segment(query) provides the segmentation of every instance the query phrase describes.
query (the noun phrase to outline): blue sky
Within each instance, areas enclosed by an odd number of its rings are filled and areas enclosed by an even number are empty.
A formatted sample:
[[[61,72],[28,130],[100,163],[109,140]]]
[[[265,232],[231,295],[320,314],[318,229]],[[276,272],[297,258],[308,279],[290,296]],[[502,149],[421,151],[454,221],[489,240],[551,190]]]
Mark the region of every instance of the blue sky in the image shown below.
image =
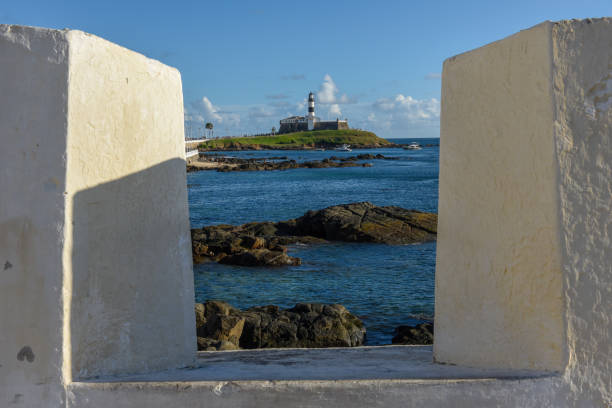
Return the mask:
[[[611,0],[501,1],[332,1],[162,1],[98,0],[12,1],[4,0],[0,5],[0,23],[79,29],[97,35],[178,68],[182,75],[186,119],[196,125],[203,121],[212,121],[217,135],[268,132],[284,116],[306,113],[305,100],[310,90],[317,94],[317,115],[323,119],[348,118],[350,126],[371,130],[384,137],[437,137],[439,133],[440,72],[444,59],[499,39],[544,21],[612,15]]]

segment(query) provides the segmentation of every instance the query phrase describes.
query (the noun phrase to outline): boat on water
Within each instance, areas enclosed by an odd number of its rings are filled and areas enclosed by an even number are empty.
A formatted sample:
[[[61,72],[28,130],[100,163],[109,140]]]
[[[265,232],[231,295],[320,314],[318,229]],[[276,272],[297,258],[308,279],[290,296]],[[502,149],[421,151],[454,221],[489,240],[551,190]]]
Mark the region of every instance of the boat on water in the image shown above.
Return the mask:
[[[403,149],[410,150],[418,150],[422,149],[421,145],[420,145],[416,142],[412,142],[406,146],[403,147]]]
[[[350,150],[350,145],[346,144],[342,144],[344,145],[335,148],[334,150],[338,151],[342,151],[351,152],[352,150],[351,148]]]

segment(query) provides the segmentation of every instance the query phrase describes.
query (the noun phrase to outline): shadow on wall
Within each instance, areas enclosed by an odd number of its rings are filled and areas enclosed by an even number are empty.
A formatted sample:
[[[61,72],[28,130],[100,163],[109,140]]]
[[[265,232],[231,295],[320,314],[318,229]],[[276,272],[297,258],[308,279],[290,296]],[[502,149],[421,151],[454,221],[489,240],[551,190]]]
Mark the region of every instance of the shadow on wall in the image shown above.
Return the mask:
[[[75,193],[73,201],[73,225],[71,325],[71,354],[73,379],[88,378],[102,374],[106,375],[162,369],[187,363],[195,354],[195,335],[193,281],[186,184],[185,160],[172,159],[142,171]]]

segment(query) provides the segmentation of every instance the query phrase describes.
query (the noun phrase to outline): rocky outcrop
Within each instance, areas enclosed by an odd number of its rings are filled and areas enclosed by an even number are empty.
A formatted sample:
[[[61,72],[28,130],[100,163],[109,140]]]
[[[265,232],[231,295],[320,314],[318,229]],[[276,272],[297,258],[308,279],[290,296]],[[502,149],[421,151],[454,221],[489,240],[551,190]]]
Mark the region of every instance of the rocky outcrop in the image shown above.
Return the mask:
[[[285,248],[281,251],[270,250],[265,248],[247,251],[243,250],[236,253],[220,258],[219,263],[226,264],[246,266],[269,266],[300,265],[302,261],[298,258],[288,256],[285,252]]]
[[[221,350],[290,347],[300,348],[343,347],[351,347],[363,345],[366,331],[361,321],[341,305],[333,304],[301,303],[290,309],[281,309],[277,306],[267,306],[255,307],[242,311],[224,302],[218,301],[208,301],[203,304],[196,304],[196,325],[199,350]]]
[[[392,344],[421,345],[426,345],[433,344],[434,328],[433,323],[422,323],[415,326],[400,326],[395,329],[395,334],[392,340]]]
[[[295,160],[289,160],[285,157],[253,158],[246,159],[214,155],[207,155],[201,156],[198,160],[188,164],[187,169],[188,172],[203,170],[215,170],[219,172],[248,171],[260,171],[285,170],[303,168],[321,168],[354,167],[372,167],[371,163],[356,163],[357,161],[370,160],[398,160],[398,157],[386,157],[380,154],[360,154],[360,155],[348,157],[339,157],[333,156],[328,159],[299,162]]]
[[[368,202],[361,202],[330,207],[316,211],[310,211],[296,220],[296,228],[300,235],[309,235],[330,240],[354,242],[373,242],[391,244],[408,244],[435,240],[437,228],[437,215],[413,210],[409,210],[394,206],[378,207]]]
[[[407,244],[435,240],[437,227],[437,215],[393,206],[379,207],[367,202],[334,206],[315,211],[310,211],[300,218],[286,221],[250,223],[238,226],[226,225],[211,226],[192,230],[192,249],[194,262],[200,263],[210,259],[221,263],[248,266],[267,266],[300,265],[300,259],[288,256],[286,245],[294,243],[321,243],[331,240],[353,242],[371,242],[391,244]]]
[[[192,255],[195,263],[200,263],[210,260],[225,264],[248,266],[273,266],[300,265],[301,259],[287,255],[287,248],[275,241],[256,234],[244,226],[218,225],[192,230]]]

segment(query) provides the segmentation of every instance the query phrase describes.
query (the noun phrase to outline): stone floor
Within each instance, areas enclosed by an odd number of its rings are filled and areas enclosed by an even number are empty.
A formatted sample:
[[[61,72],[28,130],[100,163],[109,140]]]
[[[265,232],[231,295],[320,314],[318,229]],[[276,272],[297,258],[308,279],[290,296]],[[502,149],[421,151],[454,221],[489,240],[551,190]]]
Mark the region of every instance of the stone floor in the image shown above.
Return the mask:
[[[276,380],[354,380],[387,379],[439,380],[474,379],[514,379],[546,377],[553,373],[519,370],[481,369],[433,363],[432,346],[374,346],[372,347],[312,349],[269,349],[207,352],[199,352],[197,361],[194,367],[143,375],[135,375],[109,379],[97,379],[90,382],[165,382],[223,381]]]

